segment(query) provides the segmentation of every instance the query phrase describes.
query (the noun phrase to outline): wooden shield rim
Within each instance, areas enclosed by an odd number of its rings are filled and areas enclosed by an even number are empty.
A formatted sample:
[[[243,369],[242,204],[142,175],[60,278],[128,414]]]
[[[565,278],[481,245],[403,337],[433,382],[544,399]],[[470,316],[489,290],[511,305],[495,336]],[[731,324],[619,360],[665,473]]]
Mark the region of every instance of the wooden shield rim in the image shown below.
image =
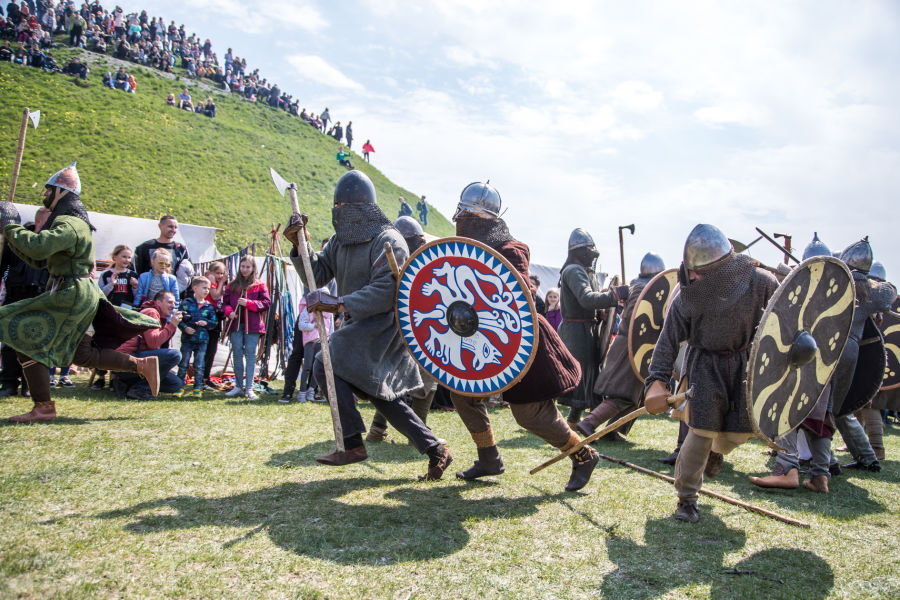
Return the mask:
[[[803,261],[794,267],[788,275],[782,280],[770,299],[756,327],[748,356],[744,385],[745,387],[746,409],[749,415],[749,420],[756,435],[764,442],[773,447],[778,448],[776,440],[797,428],[800,424],[783,433],[775,439],[770,438],[762,432],[753,415],[753,408],[754,404],[751,391],[755,371],[752,367],[756,362],[762,330],[760,326],[772,312],[772,308],[781,298],[784,294],[789,293],[787,284],[804,268],[809,264],[816,262],[829,262],[837,265],[845,271],[848,281],[852,284],[853,280],[850,272],[844,263],[835,257],[823,256],[816,256]],[[841,338],[841,352],[838,353],[838,357],[842,354],[848,340],[852,322],[852,317],[855,311],[855,301],[850,304],[852,308],[846,329]],[[828,376],[819,395],[811,404],[813,407],[826,389],[834,374],[840,359],[838,358]]]
[[[900,309],[900,296],[899,294],[892,304],[892,309],[891,314],[896,316]],[[898,382],[894,384],[885,387],[881,387],[879,391],[888,391],[900,388],[900,379]],[[880,326],[879,329],[882,333],[883,339],[884,339],[885,349],[887,352],[887,338],[884,334],[884,331]]]
[[[539,342],[539,327],[537,310],[529,287],[521,275],[508,260],[491,247],[477,240],[459,236],[451,236],[436,239],[426,243],[413,252],[399,270],[399,275],[396,282],[394,303],[395,311],[395,323],[405,348],[418,366],[437,383],[452,392],[463,396],[483,398],[502,393],[517,384],[528,372],[536,356]],[[433,376],[427,368],[419,362],[405,337],[400,321],[400,314],[398,309],[400,284],[403,275],[414,259],[427,250],[434,246],[448,243],[464,243],[481,249],[503,264],[514,276],[517,282],[526,293],[524,294],[534,323],[534,333],[532,347],[528,358],[521,371],[502,388],[491,392],[490,394],[466,392],[449,387]]]
[[[600,365],[601,370],[605,365],[611,345],[610,339],[612,335],[612,330],[616,311],[618,307],[618,302],[612,306],[603,310],[604,316],[603,326],[600,331],[601,340],[605,340],[605,345],[603,351],[603,356]],[[610,291],[611,289],[620,285],[618,274],[611,275],[609,284],[605,291]]]
[[[630,322],[627,334],[629,343],[628,348],[629,363],[635,375],[641,382],[645,382],[646,378],[642,377],[639,369],[636,363],[633,348],[631,344],[633,337],[633,330],[635,321],[633,313],[632,318]],[[678,274],[679,268],[673,268],[662,271],[649,280],[640,293],[634,306],[636,310],[652,286],[658,279],[666,277],[668,274],[673,273]],[[667,300],[668,305],[674,298],[674,288]],[[663,313],[663,322],[668,311],[664,310]]]

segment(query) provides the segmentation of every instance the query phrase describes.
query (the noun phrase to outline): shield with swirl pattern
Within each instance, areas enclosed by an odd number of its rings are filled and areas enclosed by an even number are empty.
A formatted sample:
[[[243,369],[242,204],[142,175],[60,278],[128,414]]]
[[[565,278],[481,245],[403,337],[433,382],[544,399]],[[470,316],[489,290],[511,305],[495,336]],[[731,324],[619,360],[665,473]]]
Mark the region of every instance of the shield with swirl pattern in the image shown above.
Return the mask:
[[[882,391],[891,390],[900,387],[900,313],[900,296],[893,303],[891,312],[884,313],[880,329],[883,335],[886,352],[886,361],[884,377],[881,386]]]
[[[480,397],[497,394],[516,384],[528,370],[536,352],[538,335],[537,316],[528,286],[508,261],[488,246],[467,238],[451,237],[429,242],[414,252],[400,271],[396,304],[397,322],[408,349],[418,364],[442,385],[459,394]]]
[[[782,282],[771,298],[758,325],[749,354],[746,377],[747,406],[754,429],[767,442],[771,444],[801,424],[813,409],[819,397],[831,378],[848,338],[855,307],[855,290],[850,272],[842,262],[832,257],[818,256],[801,262]]]
[[[648,375],[653,351],[661,333],[665,315],[678,287],[678,269],[669,269],[659,273],[650,280],[643,289],[635,305],[628,331],[628,349],[631,366],[635,374],[643,383]]]

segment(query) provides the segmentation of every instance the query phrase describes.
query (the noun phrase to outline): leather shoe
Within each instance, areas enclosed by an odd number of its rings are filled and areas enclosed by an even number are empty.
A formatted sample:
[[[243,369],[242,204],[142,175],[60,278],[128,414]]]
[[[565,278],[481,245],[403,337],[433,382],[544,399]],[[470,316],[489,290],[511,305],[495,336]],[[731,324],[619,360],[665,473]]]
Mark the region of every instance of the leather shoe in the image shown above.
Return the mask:
[[[496,445],[477,449],[478,454],[478,458],[471,467],[463,471],[457,472],[455,477],[465,480],[472,480],[488,476],[499,475],[505,472],[505,468]]]
[[[453,458],[448,448],[442,444],[438,445],[429,449],[429,461],[427,473],[423,476],[418,477],[420,481],[433,481],[440,480],[443,474],[453,461]]]
[[[664,458],[658,460],[662,463],[669,465],[674,465],[677,461],[678,455],[678,451],[674,451],[669,455]]]
[[[599,455],[594,449],[589,446],[585,446],[570,456],[572,463],[572,469],[570,478],[565,487],[565,491],[573,492],[584,488],[588,483],[600,459]]]
[[[139,375],[145,379],[150,389],[150,395],[154,397],[158,395],[160,382],[159,363],[158,357],[153,356],[142,358],[136,358],[137,367],[136,369]]]
[[[693,523],[699,522],[699,510],[695,502],[685,502],[679,501],[677,509],[673,516],[677,520]]]
[[[55,403],[52,401],[35,402],[33,409],[27,413],[14,416],[7,419],[11,422],[20,423],[29,423],[39,421],[50,421],[56,419]]]
[[[881,472],[881,466],[877,459],[873,462],[868,464],[863,464],[858,461],[854,461],[850,463],[843,465],[842,468],[846,469],[867,471],[870,472]]]
[[[366,460],[368,456],[365,446],[363,445],[356,448],[345,450],[344,452],[336,451],[326,455],[320,456],[315,459],[319,463],[331,466],[342,466]]]

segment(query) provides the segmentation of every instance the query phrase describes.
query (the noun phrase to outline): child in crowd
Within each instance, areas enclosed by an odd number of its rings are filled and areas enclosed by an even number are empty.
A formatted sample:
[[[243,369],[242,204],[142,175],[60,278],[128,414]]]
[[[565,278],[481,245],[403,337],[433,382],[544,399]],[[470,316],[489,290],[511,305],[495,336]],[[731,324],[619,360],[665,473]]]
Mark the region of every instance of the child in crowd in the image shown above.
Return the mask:
[[[111,304],[129,309],[135,306],[140,306],[135,304],[135,291],[138,286],[138,274],[131,267],[133,252],[129,246],[121,244],[115,247],[111,255],[114,262],[113,268],[101,272],[97,283]]]
[[[559,288],[551,288],[547,293],[545,297],[545,304],[546,318],[556,331],[557,331],[562,320]]]
[[[179,295],[177,280],[170,272],[172,261],[171,254],[166,248],[157,248],[154,252],[151,259],[152,270],[141,274],[138,280],[138,286],[135,296],[136,303],[134,307],[139,307],[145,302],[155,297],[156,293],[163,289],[170,291],[177,299]]]
[[[180,309],[184,318],[178,326],[182,331],[181,344],[181,351],[182,357],[177,376],[180,380],[184,381],[188,367],[191,363],[192,353],[194,360],[194,383],[193,396],[197,398],[201,397],[204,385],[205,356],[209,339],[209,331],[216,327],[217,322],[216,309],[207,299],[210,292],[210,281],[206,277],[200,276],[193,279],[190,286],[192,293],[181,302]]]
[[[224,312],[227,322],[226,326],[232,346],[235,375],[235,387],[225,395],[233,397],[243,394],[250,400],[258,399],[253,389],[258,342],[261,335],[265,333],[265,313],[271,305],[266,283],[256,278],[256,265],[253,256],[247,254],[240,260],[238,273],[226,289],[223,300]]]
[[[204,276],[210,281],[210,292],[206,299],[216,310],[217,321],[215,327],[208,331],[209,337],[204,368],[204,381],[206,389],[212,390],[217,388],[210,379],[213,363],[217,350],[222,329],[222,321],[224,320],[223,305],[222,301],[227,283],[227,274],[224,263],[220,261],[214,261],[207,267]]]

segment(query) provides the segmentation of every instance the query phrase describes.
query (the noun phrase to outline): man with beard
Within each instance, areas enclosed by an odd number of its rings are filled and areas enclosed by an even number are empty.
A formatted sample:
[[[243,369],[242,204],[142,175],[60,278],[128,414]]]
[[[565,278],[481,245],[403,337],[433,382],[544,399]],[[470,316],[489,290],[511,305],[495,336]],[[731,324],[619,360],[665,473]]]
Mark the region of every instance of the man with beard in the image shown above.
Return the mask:
[[[637,301],[643,289],[655,275],[666,269],[663,260],[658,254],[649,252],[641,260],[639,276],[631,281],[624,310],[618,328],[618,333],[608,351],[608,356],[593,388],[594,393],[602,398],[600,405],[575,426],[585,436],[593,434],[596,428],[607,421],[617,418],[640,407],[643,395],[643,384],[634,373],[628,351],[628,331]],[[606,437],[616,440],[622,439],[618,432],[613,432]],[[624,434],[630,431],[631,422],[621,428]]]
[[[779,285],[773,276],[755,265],[749,257],[734,253],[730,242],[723,232],[713,225],[699,224],[691,231],[684,246],[684,258],[679,272],[680,294],[672,301],[653,355],[646,387],[645,404],[650,414],[660,414],[668,408],[669,384],[681,341],[688,341],[684,371],[695,392],[690,404],[688,425],[690,429],[678,455],[675,473],[675,485],[679,499],[674,518],[692,523],[700,520],[696,502],[710,451],[726,454],[754,435],[749,417],[744,379],[750,348],[757,325],[770,298]]]
[[[50,421],[56,417],[55,404],[50,397],[49,366],[75,364],[91,368],[138,373],[147,379],[155,396],[160,382],[157,357],[137,358],[112,350],[127,339],[158,325],[146,316],[111,305],[89,275],[95,267],[92,234],[94,228],[80,199],[81,183],[74,163],[50,177],[45,186],[43,204],[51,213],[40,231],[32,232],[18,224],[6,224],[3,232],[8,248],[34,268],[47,268],[50,276],[49,290],[33,298],[23,300],[0,308],[0,339],[15,349],[35,406],[30,412],[9,418],[14,422]],[[84,333],[92,324],[95,332],[93,337]]]
[[[450,453],[402,398],[423,385],[416,363],[406,351],[395,322],[394,309],[396,283],[384,250],[385,243],[389,244],[399,264],[403,264],[409,255],[406,244],[376,203],[376,191],[370,179],[360,171],[352,170],[341,177],[334,190],[333,224],[336,234],[319,253],[309,252],[315,281],[309,283],[296,247],[296,236],[290,240],[295,245],[291,257],[307,288],[316,289],[335,279],[338,297],[315,291],[308,295],[308,311],[344,313],[344,324],[330,337],[331,355],[337,400],[343,432],[345,451],[338,451],[316,458],[322,464],[337,466],[363,461],[368,457],[362,437],[366,430],[353,395],[370,401],[398,431],[410,439],[419,452],[429,456],[428,472],[421,479],[438,480],[453,460]],[[327,389],[322,358],[317,357],[312,370],[322,390]]]
[[[568,350],[579,363],[582,375],[577,387],[559,397],[559,403],[570,407],[567,422],[573,427],[580,420],[583,411],[590,411],[597,406],[598,400],[594,393],[594,384],[600,361],[596,330],[596,310],[611,308],[627,298],[617,296],[619,291],[627,294],[628,287],[622,286],[605,294],[599,291],[594,265],[599,255],[591,235],[579,227],[570,234],[568,245],[568,256],[561,270],[559,283],[562,315],[563,320],[557,332]]]
[[[419,370],[424,385],[408,394],[408,403],[417,416],[425,423],[437,388],[437,383],[420,365]],[[394,227],[400,232],[406,242],[410,255],[425,244],[424,231],[419,223],[413,218],[409,216],[399,217],[394,223]],[[376,411],[366,438],[366,442],[380,442],[387,439],[387,421],[385,417],[380,411]]]
[[[538,345],[532,365],[519,382],[503,393],[517,424],[564,452],[580,442],[581,438],[571,430],[557,409],[554,400],[558,395],[576,388],[581,377],[581,370],[577,361],[567,350],[561,339],[546,319],[538,315]],[[501,202],[499,194],[490,184],[475,182],[463,189],[454,218],[457,234],[486,244],[508,260],[520,274],[533,295],[537,292],[529,278],[530,252],[528,246],[512,237],[504,221],[499,216]],[[470,469],[457,473],[457,477],[468,480],[504,473],[504,469],[483,399],[451,393],[452,402],[477,447],[478,458]],[[587,445],[571,455],[572,471],[565,488],[568,492],[578,490],[587,485],[600,456]]]

